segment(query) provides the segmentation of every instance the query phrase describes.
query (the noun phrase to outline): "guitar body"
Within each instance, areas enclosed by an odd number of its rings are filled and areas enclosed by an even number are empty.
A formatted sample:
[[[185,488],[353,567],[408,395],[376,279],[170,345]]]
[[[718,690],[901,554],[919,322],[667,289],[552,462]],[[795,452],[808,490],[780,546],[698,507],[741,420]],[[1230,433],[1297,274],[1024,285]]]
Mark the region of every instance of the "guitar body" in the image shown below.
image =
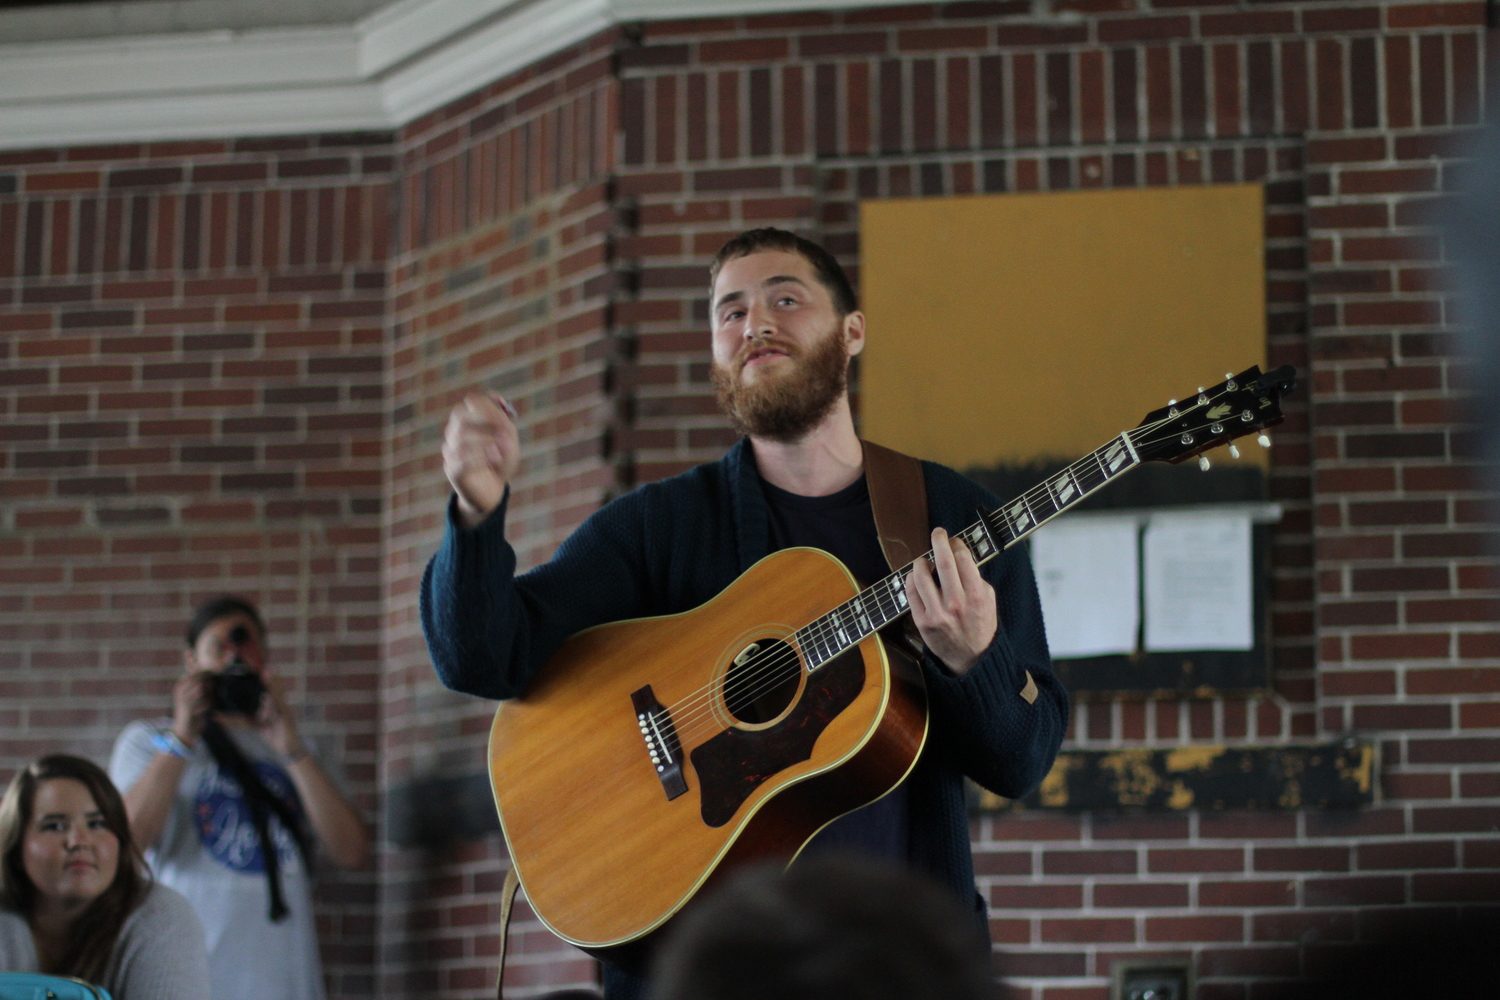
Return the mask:
[[[560,647],[522,697],[504,703],[495,716],[490,741],[490,774],[507,846],[531,907],[549,929],[575,945],[597,951],[634,943],[658,928],[715,877],[748,861],[772,857],[788,861],[827,823],[888,793],[911,771],[927,735],[926,697],[919,667],[874,635],[810,673],[791,639],[797,629],[854,596],[859,588],[841,562],[818,549],[786,549],[761,560],[712,601],[684,614],[606,624],[577,634]],[[758,719],[739,692],[755,692],[743,652],[749,647],[786,652],[773,660],[787,672],[783,683],[756,704],[766,718]],[[674,749],[653,762],[640,710],[645,698],[662,707],[670,718]],[[660,766],[677,764],[685,789],[664,779]]]

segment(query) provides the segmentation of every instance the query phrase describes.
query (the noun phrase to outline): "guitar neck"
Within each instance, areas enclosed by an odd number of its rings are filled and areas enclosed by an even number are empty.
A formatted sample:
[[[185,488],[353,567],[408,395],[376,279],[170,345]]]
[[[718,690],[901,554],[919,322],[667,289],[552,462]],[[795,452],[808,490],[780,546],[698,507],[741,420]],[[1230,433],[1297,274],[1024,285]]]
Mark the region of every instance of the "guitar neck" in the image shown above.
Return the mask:
[[[1000,508],[989,512],[980,511],[980,519],[956,535],[968,548],[978,565],[984,564],[1043,525],[1141,463],[1129,431],[1111,441]],[[907,564],[796,632],[795,638],[812,672],[910,611],[905,581],[913,564]],[[919,558],[932,562],[933,555],[930,551]]]

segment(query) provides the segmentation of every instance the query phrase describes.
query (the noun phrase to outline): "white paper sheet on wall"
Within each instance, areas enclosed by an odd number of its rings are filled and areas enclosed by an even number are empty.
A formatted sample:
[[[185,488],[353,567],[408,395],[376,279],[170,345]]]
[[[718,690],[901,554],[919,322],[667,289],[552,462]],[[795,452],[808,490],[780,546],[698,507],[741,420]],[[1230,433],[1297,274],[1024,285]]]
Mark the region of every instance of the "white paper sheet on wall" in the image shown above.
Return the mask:
[[[1145,602],[1144,644],[1148,653],[1199,650],[1250,650],[1253,646],[1253,620],[1250,516],[1242,514],[1218,515],[1154,513],[1146,530],[1143,543]]]
[[[1041,598],[1046,635],[1053,659],[1134,653],[1139,626],[1138,520],[1134,517],[1093,517],[1062,520],[1042,527],[1032,536],[1031,556]]]

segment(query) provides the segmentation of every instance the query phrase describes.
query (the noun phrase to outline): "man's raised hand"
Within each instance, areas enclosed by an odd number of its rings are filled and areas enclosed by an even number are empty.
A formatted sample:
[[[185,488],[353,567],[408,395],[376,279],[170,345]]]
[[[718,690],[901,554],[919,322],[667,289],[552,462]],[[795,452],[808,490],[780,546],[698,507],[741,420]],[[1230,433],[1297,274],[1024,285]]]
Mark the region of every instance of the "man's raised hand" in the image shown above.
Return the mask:
[[[475,392],[469,394],[452,411],[445,429],[442,451],[445,473],[456,494],[458,518],[465,527],[474,528],[498,507],[519,464],[519,440],[512,407],[500,395]]]

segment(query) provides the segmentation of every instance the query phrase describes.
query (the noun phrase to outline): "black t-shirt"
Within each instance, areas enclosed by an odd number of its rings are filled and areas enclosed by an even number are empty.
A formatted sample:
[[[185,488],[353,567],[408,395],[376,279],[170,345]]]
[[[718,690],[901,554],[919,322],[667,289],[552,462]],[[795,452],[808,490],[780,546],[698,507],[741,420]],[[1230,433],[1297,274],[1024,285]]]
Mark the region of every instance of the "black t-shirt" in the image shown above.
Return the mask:
[[[878,540],[867,483],[863,475],[856,483],[834,494],[813,498],[789,492],[760,480],[768,504],[772,550],[803,546],[820,548],[840,559],[863,587],[885,577],[890,572]],[[834,821],[816,835],[800,856],[851,851],[872,854],[901,863],[907,861],[908,807],[904,783],[883,798]]]

